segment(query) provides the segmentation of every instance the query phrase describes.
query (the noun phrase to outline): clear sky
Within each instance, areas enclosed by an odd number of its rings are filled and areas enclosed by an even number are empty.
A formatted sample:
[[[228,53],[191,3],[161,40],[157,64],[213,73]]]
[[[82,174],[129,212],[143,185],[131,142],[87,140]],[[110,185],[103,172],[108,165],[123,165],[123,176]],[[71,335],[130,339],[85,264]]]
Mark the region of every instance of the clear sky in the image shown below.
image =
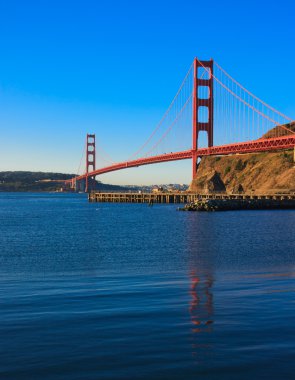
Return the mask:
[[[100,146],[116,161],[123,161],[142,144],[160,119],[173,97],[194,57],[205,59],[212,57],[234,77],[257,95],[281,111],[295,119],[295,25],[294,20],[295,0],[200,1],[196,0],[101,1],[97,0],[0,0],[0,170],[18,170],[76,172],[79,164],[86,133],[95,133]],[[189,182],[191,178],[191,161],[184,161],[126,170],[105,175],[100,178],[104,182],[123,184],[140,184]]]

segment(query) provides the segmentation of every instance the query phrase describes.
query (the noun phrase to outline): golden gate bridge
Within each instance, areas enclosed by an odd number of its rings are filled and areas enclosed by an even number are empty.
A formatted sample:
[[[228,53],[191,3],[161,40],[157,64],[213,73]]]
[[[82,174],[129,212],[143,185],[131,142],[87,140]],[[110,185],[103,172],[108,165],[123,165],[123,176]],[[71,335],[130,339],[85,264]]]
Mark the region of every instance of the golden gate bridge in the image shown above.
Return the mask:
[[[174,98],[158,124],[144,143],[126,161],[114,163],[111,158],[100,149],[96,149],[95,134],[88,134],[86,141],[86,171],[65,182],[76,188],[79,181],[85,181],[85,192],[90,190],[89,179],[110,172],[139,166],[178,160],[192,159],[192,178],[196,177],[199,160],[204,156],[211,155],[225,155],[277,150],[295,148],[295,122],[290,118],[269,105],[248,90],[232,77],[219,65],[214,60],[204,61],[195,58],[184,78]],[[107,164],[100,168],[96,168],[96,155],[100,155],[100,161]]]

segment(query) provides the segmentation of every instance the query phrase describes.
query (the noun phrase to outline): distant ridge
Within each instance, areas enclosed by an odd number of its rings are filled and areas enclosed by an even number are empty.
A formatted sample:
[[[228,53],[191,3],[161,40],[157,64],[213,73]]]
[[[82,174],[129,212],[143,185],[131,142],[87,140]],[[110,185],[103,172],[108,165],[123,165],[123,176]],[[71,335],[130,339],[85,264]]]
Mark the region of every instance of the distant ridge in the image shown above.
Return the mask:
[[[271,138],[276,137],[279,133],[279,135],[284,136],[292,134],[292,131],[295,132],[295,122],[289,122],[291,123],[280,125],[282,126],[277,126],[271,129],[261,137],[264,138]],[[281,127],[285,127],[284,129]]]
[[[4,171],[0,173],[0,192],[45,192],[60,191],[62,184],[60,181],[74,177],[74,174],[69,174],[50,172],[42,172],[20,171]],[[101,191],[126,191],[130,189],[124,186],[120,186],[108,184],[104,184],[96,180],[96,190]]]

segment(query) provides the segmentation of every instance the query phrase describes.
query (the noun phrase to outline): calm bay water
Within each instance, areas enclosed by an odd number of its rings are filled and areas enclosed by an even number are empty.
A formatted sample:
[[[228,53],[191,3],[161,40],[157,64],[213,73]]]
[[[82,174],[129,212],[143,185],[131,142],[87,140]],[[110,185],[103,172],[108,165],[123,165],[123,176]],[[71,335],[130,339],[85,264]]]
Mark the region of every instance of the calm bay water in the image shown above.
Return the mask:
[[[0,379],[189,379],[294,379],[295,363],[295,212],[291,210],[273,211],[250,211],[215,213],[190,213],[178,212],[175,205],[89,204],[84,195],[55,194],[2,194],[0,196]]]

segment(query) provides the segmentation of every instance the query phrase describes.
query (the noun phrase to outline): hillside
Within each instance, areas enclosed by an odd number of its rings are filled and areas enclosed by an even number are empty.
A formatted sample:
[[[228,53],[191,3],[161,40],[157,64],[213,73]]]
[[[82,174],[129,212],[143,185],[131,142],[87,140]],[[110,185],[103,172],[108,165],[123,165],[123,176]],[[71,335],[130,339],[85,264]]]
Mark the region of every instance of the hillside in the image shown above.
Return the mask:
[[[217,191],[236,192],[242,191],[246,192],[265,193],[295,191],[295,166],[293,160],[294,150],[286,150],[277,152],[267,152],[251,154],[245,154],[226,156],[213,156],[203,157],[199,165],[198,170],[197,178],[191,182],[190,190],[198,192],[213,192]]]
[[[295,130],[295,122],[290,122],[290,123],[279,126],[277,126],[271,129],[261,137],[266,138],[272,138],[278,136],[285,136],[289,135],[293,132],[294,134]]]
[[[0,172],[0,192],[10,192],[14,191],[19,192],[37,192],[60,191],[63,184],[61,181],[63,180],[72,178],[75,175],[69,174],[46,172],[15,171],[7,171],[5,172]],[[96,180],[96,189],[102,191],[123,191],[127,189],[122,186],[111,185],[109,184],[104,184]]]

